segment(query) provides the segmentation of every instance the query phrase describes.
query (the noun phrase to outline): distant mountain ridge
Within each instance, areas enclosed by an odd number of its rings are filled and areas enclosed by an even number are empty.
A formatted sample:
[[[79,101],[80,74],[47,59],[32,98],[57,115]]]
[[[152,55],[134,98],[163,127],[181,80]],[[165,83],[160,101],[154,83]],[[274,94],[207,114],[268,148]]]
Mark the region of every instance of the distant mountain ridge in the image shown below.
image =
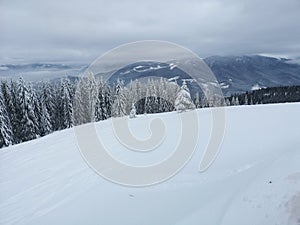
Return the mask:
[[[226,96],[237,93],[258,89],[264,87],[300,85],[300,64],[293,63],[293,60],[281,58],[281,59],[257,55],[251,55],[247,56],[213,56],[203,59],[211,69],[219,82],[223,92]],[[57,83],[61,77],[68,77],[72,80],[76,80],[84,71],[88,67],[85,65],[49,64],[34,63],[36,64],[16,65],[8,64],[0,65],[0,77],[5,78],[22,75],[26,79],[38,80],[49,79]],[[128,65],[115,73],[109,82],[113,82],[118,78],[122,79],[127,83],[138,78],[146,78],[150,76],[159,77],[163,77],[169,79],[177,79],[178,83],[181,84],[181,79],[189,79],[190,77],[172,63],[142,62],[138,62],[131,65]],[[198,91],[199,87],[195,82],[188,84],[192,94]]]
[[[225,93],[243,92],[262,87],[287,86],[296,85],[300,84],[300,64],[292,64],[289,59],[280,59],[269,57],[255,55],[253,56],[227,56],[223,57],[219,56],[215,56],[209,57],[204,60],[214,73],[217,79],[223,88],[224,95]]]
[[[232,94],[254,90],[264,87],[300,85],[300,64],[291,64],[289,59],[280,59],[269,57],[255,55],[253,56],[212,56],[204,59],[205,63],[209,66],[216,77],[220,85],[224,95],[228,96]],[[176,79],[180,85],[183,79],[190,79],[191,77],[180,69],[176,67],[176,64],[170,63],[139,62],[127,66],[114,73],[110,80],[113,82],[118,78],[123,80],[127,83],[138,78],[146,78],[150,76],[157,77],[163,77],[167,79]],[[193,95],[198,91],[199,87],[197,83],[193,82],[188,84],[188,85]]]

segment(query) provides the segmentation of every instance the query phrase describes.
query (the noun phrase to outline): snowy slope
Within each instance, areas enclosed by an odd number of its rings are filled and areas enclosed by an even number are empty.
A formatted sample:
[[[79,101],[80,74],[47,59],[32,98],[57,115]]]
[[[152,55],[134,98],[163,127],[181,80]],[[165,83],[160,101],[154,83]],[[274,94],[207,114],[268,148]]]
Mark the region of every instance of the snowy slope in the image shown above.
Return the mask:
[[[75,137],[72,129],[57,132],[42,138],[0,150],[0,224],[61,225],[90,225],[95,224],[112,225],[169,225],[182,224],[191,225],[197,224],[214,225],[268,225],[283,224],[299,225],[300,215],[300,103],[288,104],[231,107],[226,109],[226,132],[220,153],[210,168],[202,174],[197,171],[201,157],[208,142],[212,123],[211,109],[198,110],[199,115],[200,135],[197,150],[189,163],[174,177],[163,183],[148,187],[136,188],[121,186],[110,182],[97,175],[86,164],[77,148]],[[127,163],[134,157],[140,157],[141,164],[155,162],[168,155],[172,150],[180,133],[177,112],[170,113],[141,116],[129,121],[134,134],[140,137],[147,137],[149,131],[146,128],[150,120],[157,117],[162,118],[167,128],[167,134],[163,144],[155,151],[148,153],[147,157],[135,156],[136,153],[127,153],[114,138],[110,120],[96,124],[97,131],[106,146],[114,150],[110,153]]]

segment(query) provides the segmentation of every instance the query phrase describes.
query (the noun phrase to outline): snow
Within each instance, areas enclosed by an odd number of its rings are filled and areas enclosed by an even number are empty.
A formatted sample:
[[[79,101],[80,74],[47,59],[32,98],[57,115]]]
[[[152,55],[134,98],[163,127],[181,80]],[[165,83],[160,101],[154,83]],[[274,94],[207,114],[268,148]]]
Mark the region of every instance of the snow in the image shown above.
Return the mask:
[[[144,72],[154,70],[158,70],[164,68],[166,68],[166,66],[159,66],[161,65],[153,66],[148,67],[150,66],[142,66],[140,65],[135,67],[134,66],[133,71],[138,72]]]
[[[39,139],[6,148],[0,150],[0,224],[28,224],[33,225],[64,224],[119,224],[142,225],[164,224],[185,225],[203,224],[230,225],[234,224],[245,225],[261,224],[268,225],[281,224],[298,225],[300,217],[300,116],[300,103],[227,107],[226,112],[226,127],[225,136],[217,159],[208,170],[202,173],[198,172],[199,163],[209,139],[212,126],[212,109],[198,109],[200,133],[197,149],[189,163],[176,175],[167,181],[153,186],[136,188],[122,186],[110,182],[97,175],[88,166],[83,159],[77,147],[73,129],[59,131]],[[149,158],[136,156],[146,163],[151,163],[169,155],[180,136],[179,114],[175,112],[161,114],[139,115],[134,120],[124,117],[128,121],[132,132],[140,138],[144,138],[150,135],[147,125],[151,119],[161,118],[166,125],[167,133],[163,143],[154,151],[147,153]],[[129,163],[134,152],[127,153],[114,137],[110,119],[95,124],[98,133],[105,146],[115,149],[111,154]]]
[[[226,89],[229,88],[230,85],[229,84],[221,86],[222,89]]]
[[[119,73],[122,75],[132,73],[130,72],[132,71],[128,70],[124,72]]]
[[[196,82],[196,80],[194,79],[181,79],[184,81],[192,83],[192,82]]]
[[[264,88],[266,88],[259,85],[260,84],[256,84],[254,85],[253,85],[251,89],[252,91],[257,90]]]
[[[173,63],[171,63],[169,64],[170,70],[172,70],[177,67],[177,65]]]
[[[175,81],[179,79],[181,77],[177,76],[174,76],[176,77],[169,78],[168,81]]]
[[[222,89],[226,89],[230,87],[230,85],[224,82],[222,82],[221,81],[220,86]]]

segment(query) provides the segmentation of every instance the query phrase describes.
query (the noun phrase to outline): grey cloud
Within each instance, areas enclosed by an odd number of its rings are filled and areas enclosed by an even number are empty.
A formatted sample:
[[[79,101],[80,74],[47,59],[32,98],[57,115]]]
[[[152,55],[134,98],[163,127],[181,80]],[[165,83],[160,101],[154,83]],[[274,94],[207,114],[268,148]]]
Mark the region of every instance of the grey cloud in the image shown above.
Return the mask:
[[[278,1],[280,0],[250,1],[231,0],[225,1],[218,0],[162,1],[158,0],[146,1],[133,0],[129,1],[74,0],[70,1],[50,0],[45,1],[37,0],[18,1],[14,0],[1,0],[0,5],[0,62],[10,59],[29,61],[65,60],[89,62],[106,51],[118,45],[128,42],[146,39],[155,39],[175,42],[189,48],[203,57],[218,54],[224,55],[231,54],[280,54],[295,57],[300,55],[300,27],[299,23],[300,17],[300,2],[296,0]]]

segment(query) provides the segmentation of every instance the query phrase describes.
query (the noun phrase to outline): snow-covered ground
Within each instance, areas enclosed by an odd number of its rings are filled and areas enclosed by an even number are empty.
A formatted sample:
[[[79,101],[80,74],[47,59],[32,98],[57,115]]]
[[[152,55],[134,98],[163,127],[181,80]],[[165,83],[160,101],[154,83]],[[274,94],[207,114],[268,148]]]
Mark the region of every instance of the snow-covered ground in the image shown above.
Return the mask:
[[[199,163],[209,140],[212,123],[211,109],[198,110],[200,133],[197,149],[190,162],[176,175],[167,181],[153,186],[135,188],[122,186],[108,181],[97,175],[84,161],[77,146],[73,129],[63,130],[35,140],[0,150],[0,224],[60,225],[91,225],[96,224],[113,225],[197,225],[201,224],[210,225],[300,225],[300,103],[288,104],[229,107],[226,110],[226,131],[219,155],[209,169],[202,173],[198,172]],[[140,159],[141,164],[159,161],[171,152],[180,134],[180,126],[177,112],[163,114],[143,115],[129,121],[132,132],[141,138],[149,136],[147,125],[151,119],[158,117],[164,121],[167,129],[167,134],[162,145],[158,149],[143,156],[137,153],[125,151],[114,137],[110,119],[96,124],[98,134],[105,145],[112,150],[111,154],[128,164],[133,159]]]

